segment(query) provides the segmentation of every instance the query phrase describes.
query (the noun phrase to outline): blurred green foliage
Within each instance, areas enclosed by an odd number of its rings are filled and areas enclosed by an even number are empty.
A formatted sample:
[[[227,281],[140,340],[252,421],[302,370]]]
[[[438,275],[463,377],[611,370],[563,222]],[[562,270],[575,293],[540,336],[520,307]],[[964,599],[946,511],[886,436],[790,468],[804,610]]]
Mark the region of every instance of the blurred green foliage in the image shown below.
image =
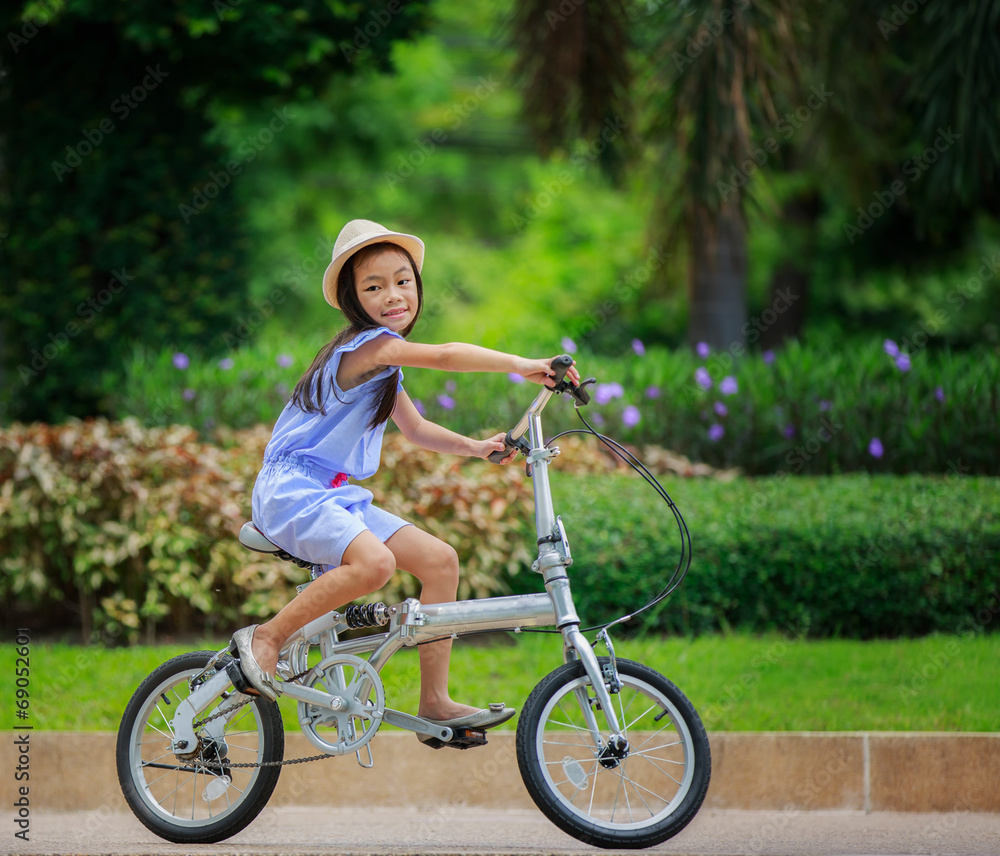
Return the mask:
[[[251,264],[246,204],[233,189],[245,175],[262,172],[296,119],[295,104],[313,98],[335,70],[346,76],[358,68],[384,66],[390,45],[422,24],[424,4],[408,3],[390,16],[381,3],[331,4],[324,2],[225,3],[85,0],[67,4],[8,3],[0,15],[0,29],[8,33],[0,96],[4,130],[0,217],[5,235],[0,271],[4,282],[0,337],[6,417],[58,421],[69,415],[90,415],[107,409],[99,378],[120,368],[123,352],[133,342],[184,343],[222,350],[218,335],[247,305],[246,285]],[[218,116],[229,110],[240,112],[236,134],[220,133]],[[378,34],[357,51],[356,27],[369,28],[375,15]]]
[[[721,352],[701,357],[691,352],[648,346],[637,339],[612,355],[581,350],[574,353],[582,376],[595,376],[591,405],[581,412],[598,428],[621,442],[657,445],[720,468],[740,467],[745,473],[830,474],[849,471],[1000,474],[1000,363],[986,347],[961,352],[927,347],[930,338],[919,325],[898,341],[832,338],[807,347],[794,342],[777,353]],[[163,350],[137,350],[127,365],[127,381],[116,390],[107,384],[117,418],[132,416],[149,425],[187,424],[209,437],[215,428],[271,425],[287,401],[293,387],[327,337],[325,331],[284,341],[275,325],[251,344],[223,358]],[[511,429],[538,389],[500,374],[451,374],[406,368],[403,381],[410,396],[431,420],[471,437]],[[544,415],[548,433],[581,426],[567,400],[554,401]],[[577,343],[553,338],[526,353],[530,356],[554,356]],[[900,355],[890,357],[893,343]]]
[[[932,632],[968,634],[997,631],[1000,603],[994,566],[1000,543],[1000,486],[995,479],[952,476],[932,478],[852,475],[820,479],[780,477],[732,481],[661,479],[692,532],[693,563],[678,592],[623,627],[654,632],[696,634],[730,628],[750,631],[778,630],[796,636],[870,638],[921,635]],[[613,490],[608,490],[607,476],[552,474],[554,501],[567,529],[574,558],[572,573],[575,604],[587,625],[609,621],[643,606],[662,590],[678,561],[680,541],[668,508],[639,479],[615,479]],[[514,578],[514,590],[532,590],[530,575]]]
[[[415,335],[423,341],[465,340],[521,352],[555,353],[564,335],[609,360],[628,353],[633,337],[650,347],[683,348],[688,316],[683,245],[649,245],[648,223],[668,165],[643,159],[611,183],[585,140],[568,143],[543,162],[536,154],[521,116],[522,98],[514,81],[507,6],[489,0],[413,2],[383,27],[375,20],[385,4],[180,4],[135,3],[128,8],[95,0],[65,6],[17,51],[2,87],[11,169],[1,180],[4,290],[0,337],[6,368],[0,387],[0,421],[133,412],[157,422],[191,418],[194,424],[272,420],[305,357],[331,336],[342,319],[323,302],[319,284],[337,233],[348,219],[364,216],[421,235],[427,243],[425,316]],[[775,272],[791,257],[808,267],[811,278],[801,339],[819,354],[850,354],[856,341],[911,340],[921,330],[933,330],[923,351],[929,364],[953,364],[963,349],[1000,344],[1000,227],[986,205],[977,217],[955,216],[945,237],[921,236],[905,195],[852,244],[844,226],[858,220],[858,183],[870,195],[888,173],[869,167],[876,139],[845,138],[847,100],[819,116],[796,145],[826,147],[830,170],[807,174],[786,168],[755,172],[748,216],[748,344],[760,352]],[[292,121],[188,225],[177,210],[232,160],[245,157],[276,109],[287,108]],[[725,464],[737,459],[698,435],[699,410],[676,435],[650,429],[650,421],[676,423],[663,396],[637,428]],[[975,429],[996,392],[963,382],[964,367],[936,381]],[[60,183],[51,162],[109,114],[118,127]],[[146,368],[168,364],[176,351],[190,352],[196,360],[188,379],[227,356],[240,366],[236,374],[184,384]],[[784,203],[811,188],[823,197],[815,235],[805,243],[782,215]],[[119,92],[135,85],[160,58],[169,76],[122,122],[109,109]],[[783,439],[763,449],[750,471],[772,471],[790,450]],[[79,308],[104,297],[116,269],[135,279],[98,312]],[[294,355],[295,371],[279,372],[274,360],[284,351]],[[858,436],[879,427],[879,420],[858,417]],[[980,350],[970,361],[996,364],[996,351]],[[923,455],[917,440],[905,442],[907,461]],[[13,33],[26,26],[13,10],[4,21]],[[78,81],[71,100],[60,95],[70,78]],[[798,427],[808,428],[808,408],[801,404]],[[175,400],[189,387],[196,398]]]

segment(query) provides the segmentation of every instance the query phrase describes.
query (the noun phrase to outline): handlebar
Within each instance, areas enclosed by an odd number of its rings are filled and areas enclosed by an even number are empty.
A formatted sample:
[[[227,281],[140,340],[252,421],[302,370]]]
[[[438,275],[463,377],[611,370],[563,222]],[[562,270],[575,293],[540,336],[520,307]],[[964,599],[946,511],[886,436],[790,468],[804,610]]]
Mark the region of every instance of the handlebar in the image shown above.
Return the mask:
[[[535,413],[540,414],[553,394],[568,392],[577,400],[577,406],[583,406],[589,403],[590,397],[584,386],[594,382],[594,378],[589,378],[577,386],[566,380],[565,374],[575,361],[568,355],[560,355],[551,361],[550,366],[554,371],[553,383],[551,387],[546,384],[544,389],[540,391],[531,405],[514,428],[507,432],[504,439],[505,447],[503,451],[495,451],[487,457],[492,463],[500,463],[514,450],[527,451],[523,436],[528,428],[530,414]]]

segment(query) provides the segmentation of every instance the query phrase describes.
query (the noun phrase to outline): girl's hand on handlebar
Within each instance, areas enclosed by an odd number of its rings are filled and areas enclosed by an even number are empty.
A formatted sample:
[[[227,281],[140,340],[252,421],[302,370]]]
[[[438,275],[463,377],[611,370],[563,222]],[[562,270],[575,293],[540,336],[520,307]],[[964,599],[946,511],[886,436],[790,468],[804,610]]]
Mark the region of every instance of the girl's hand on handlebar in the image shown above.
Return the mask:
[[[499,433],[485,440],[479,441],[480,449],[476,454],[477,457],[488,460],[490,454],[498,451],[502,452],[505,448],[505,433]],[[506,464],[512,461],[517,455],[517,449],[512,449],[509,455],[498,463]]]
[[[556,357],[546,359],[523,359],[523,367],[516,372],[531,382],[552,386],[549,381],[555,373],[550,364]],[[574,363],[566,372],[566,376],[575,386],[580,384],[580,375]]]

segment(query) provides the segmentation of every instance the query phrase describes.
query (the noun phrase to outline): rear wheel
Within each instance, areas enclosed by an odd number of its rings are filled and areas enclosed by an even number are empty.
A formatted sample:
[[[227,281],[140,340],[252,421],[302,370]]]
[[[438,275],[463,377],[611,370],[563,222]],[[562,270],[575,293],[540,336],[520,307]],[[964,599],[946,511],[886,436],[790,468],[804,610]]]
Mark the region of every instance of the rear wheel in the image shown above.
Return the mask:
[[[541,811],[562,830],[584,842],[607,848],[643,848],[658,844],[679,833],[694,817],[706,796],[711,770],[710,749],[706,732],[695,709],[679,689],[656,671],[629,660],[617,659],[621,690],[610,697],[628,746],[611,748],[606,720],[582,663],[576,660],[557,669],[543,679],[527,699],[517,729],[517,759],[526,788]],[[596,721],[599,735],[591,727]]]
[[[203,720],[223,710],[227,712],[196,729],[199,744],[181,759],[173,753],[171,722],[180,703],[192,693],[191,680],[205,668],[214,652],[202,651],[181,655],[161,665],[144,680],[127,705],[118,733],[116,760],[119,779],[125,799],[137,818],[156,835],[175,843],[213,843],[233,836],[254,820],[270,798],[280,774],[280,766],[234,767],[242,763],[281,762],[284,750],[284,733],[278,705],[261,697],[244,696],[230,686],[198,718]],[[219,663],[218,670],[224,669],[228,656]]]

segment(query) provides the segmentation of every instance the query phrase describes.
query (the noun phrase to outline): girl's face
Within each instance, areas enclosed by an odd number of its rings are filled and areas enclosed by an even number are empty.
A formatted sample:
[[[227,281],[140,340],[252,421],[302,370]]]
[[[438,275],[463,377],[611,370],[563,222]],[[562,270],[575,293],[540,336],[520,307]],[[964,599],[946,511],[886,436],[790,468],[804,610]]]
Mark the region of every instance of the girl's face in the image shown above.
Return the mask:
[[[354,262],[354,279],[357,296],[364,311],[377,324],[398,333],[415,320],[419,302],[415,276],[410,263],[403,254],[387,251],[361,262]]]

